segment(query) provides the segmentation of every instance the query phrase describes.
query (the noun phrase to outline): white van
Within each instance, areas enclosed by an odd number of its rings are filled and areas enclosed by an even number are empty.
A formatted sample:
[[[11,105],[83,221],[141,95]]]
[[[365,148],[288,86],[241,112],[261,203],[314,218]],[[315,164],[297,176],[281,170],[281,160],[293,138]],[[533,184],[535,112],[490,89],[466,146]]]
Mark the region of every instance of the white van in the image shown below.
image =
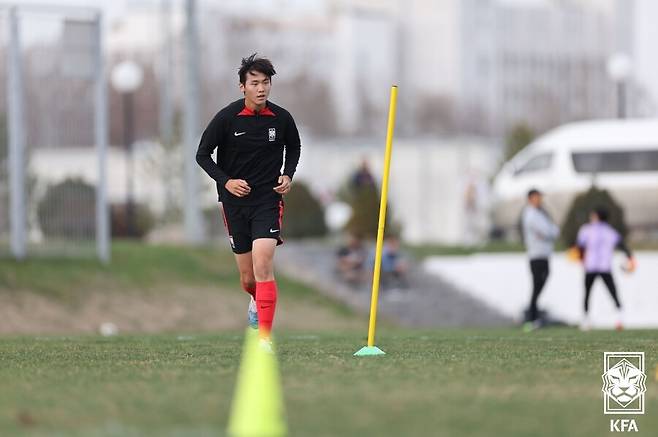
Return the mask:
[[[633,231],[658,230],[658,119],[635,119],[631,120],[602,120],[572,123],[557,128],[538,138],[505,164],[494,180],[493,225],[504,232],[515,229],[529,189],[534,187],[545,193],[545,203],[548,210],[561,225],[574,197],[587,189],[594,183],[598,187],[608,190],[624,209],[626,222]]]

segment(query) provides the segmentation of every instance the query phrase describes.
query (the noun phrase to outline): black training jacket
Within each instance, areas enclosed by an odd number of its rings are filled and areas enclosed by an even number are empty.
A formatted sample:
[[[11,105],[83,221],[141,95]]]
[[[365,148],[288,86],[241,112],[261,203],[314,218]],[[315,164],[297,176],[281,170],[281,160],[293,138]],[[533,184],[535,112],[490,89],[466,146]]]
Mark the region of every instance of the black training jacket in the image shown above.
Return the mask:
[[[227,204],[242,205],[256,205],[281,199],[281,195],[275,192],[272,188],[278,185],[278,177],[283,174],[293,178],[299,160],[301,147],[299,134],[293,118],[287,110],[269,101],[264,109],[256,113],[245,106],[243,98],[230,104],[218,112],[204,131],[196,155],[197,162],[217,184],[219,200]],[[230,179],[245,179],[252,190],[247,196],[240,198],[233,195],[225,189],[225,184]],[[217,148],[217,161],[213,161],[212,154]],[[285,167],[281,173],[285,152]]]

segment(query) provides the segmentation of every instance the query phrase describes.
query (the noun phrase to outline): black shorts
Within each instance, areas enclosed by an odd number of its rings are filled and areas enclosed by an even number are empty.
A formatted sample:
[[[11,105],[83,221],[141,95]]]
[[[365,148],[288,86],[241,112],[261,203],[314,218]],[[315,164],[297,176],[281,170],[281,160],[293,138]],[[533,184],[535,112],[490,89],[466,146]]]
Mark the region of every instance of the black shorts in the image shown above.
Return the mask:
[[[284,205],[282,200],[257,205],[249,206],[240,206],[220,203],[220,208],[231,247],[234,253],[238,254],[249,253],[252,249],[252,242],[257,239],[262,238],[271,238],[277,240],[277,246],[283,244],[281,233]]]

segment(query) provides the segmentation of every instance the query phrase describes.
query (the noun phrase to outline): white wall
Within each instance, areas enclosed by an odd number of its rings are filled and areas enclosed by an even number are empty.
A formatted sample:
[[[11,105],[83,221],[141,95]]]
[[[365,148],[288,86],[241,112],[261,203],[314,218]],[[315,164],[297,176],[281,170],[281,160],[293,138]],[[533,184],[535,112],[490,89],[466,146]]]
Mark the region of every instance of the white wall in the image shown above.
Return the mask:
[[[488,228],[488,179],[495,169],[498,158],[492,146],[479,140],[465,138],[448,140],[424,139],[400,139],[394,142],[390,176],[389,197],[394,217],[403,227],[403,239],[413,243],[436,243],[453,244],[474,243],[486,235]],[[309,139],[302,147],[302,156],[295,179],[305,181],[317,196],[326,203],[348,179],[363,159],[367,159],[374,177],[380,185],[383,171],[384,140],[358,140],[319,142]],[[168,188],[180,193],[182,166],[178,154],[166,153],[155,143],[138,143],[135,152],[135,196],[137,201],[146,202],[157,214],[163,211]],[[44,193],[46,185],[59,182],[69,177],[78,177],[94,185],[97,180],[97,165],[94,149],[90,147],[34,150],[30,163],[30,172],[37,176],[40,188],[37,193]],[[125,198],[125,155],[122,149],[111,148],[108,154],[108,194],[111,202],[122,202]],[[200,177],[202,206],[210,206],[217,202],[214,182],[204,174]],[[474,183],[477,194],[476,211],[469,215],[465,208],[465,192],[469,183]]]
[[[488,228],[487,179],[495,169],[497,157],[492,146],[476,140],[460,139],[441,141],[433,139],[406,139],[394,141],[390,175],[389,198],[395,219],[403,225],[403,239],[413,243],[433,243],[456,244],[474,242],[472,227],[484,238]],[[380,183],[383,170],[384,142],[350,140],[346,143],[311,143],[303,146],[301,162],[295,179],[307,182],[315,193],[327,200],[351,175],[365,157],[376,179]],[[465,210],[465,191],[468,183],[474,183],[477,193],[477,217],[468,216]]]
[[[658,115],[658,58],[656,55],[656,41],[658,41],[658,28],[655,23],[658,19],[658,3],[654,0],[636,0],[635,5],[633,22],[634,26],[633,52],[634,58],[633,60],[634,78],[638,83],[647,93],[644,103],[645,107],[640,108],[641,114]],[[630,102],[631,106],[639,102]]]
[[[59,183],[68,178],[79,178],[88,183],[95,185],[98,180],[98,161],[94,147],[63,147],[48,149],[38,149],[31,152],[30,161],[30,173],[38,178],[36,196],[43,195],[48,185]],[[166,155],[157,143],[137,143],[134,153],[134,163],[135,169],[134,176],[135,200],[139,202],[147,202],[156,213],[160,212],[164,209],[165,195],[165,184],[178,182],[182,182],[182,163],[180,173],[167,177],[161,174],[160,163],[164,160],[180,160],[177,156]],[[124,150],[116,147],[110,147],[107,154],[107,177],[108,197],[110,202],[124,202],[126,194],[126,156]]]

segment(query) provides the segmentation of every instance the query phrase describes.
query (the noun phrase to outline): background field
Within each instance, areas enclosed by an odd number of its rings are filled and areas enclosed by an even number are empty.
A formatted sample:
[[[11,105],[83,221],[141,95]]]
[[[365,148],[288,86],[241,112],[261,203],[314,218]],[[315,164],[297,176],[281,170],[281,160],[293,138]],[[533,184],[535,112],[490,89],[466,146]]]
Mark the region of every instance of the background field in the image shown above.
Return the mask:
[[[245,321],[246,296],[236,288],[237,278],[230,253],[214,250],[116,244],[112,267],[103,267],[93,261],[35,259],[22,263],[0,259],[0,329],[0,435],[133,436],[224,435],[240,357]],[[654,435],[658,427],[656,369],[658,362],[658,331],[596,331],[583,333],[573,329],[548,329],[526,334],[516,329],[404,330],[382,321],[376,343],[388,353],[384,357],[356,359],[351,354],[365,344],[367,319],[281,275],[282,295],[277,345],[291,436],[508,436],[605,435],[609,430],[609,417],[603,416],[601,386],[603,351],[642,351],[646,352],[647,386],[646,414],[637,419],[641,435]],[[98,324],[107,319],[119,324],[120,336],[107,338],[96,335]]]
[[[249,295],[241,290],[233,256],[230,251],[208,248],[186,248],[171,246],[148,246],[137,243],[113,242],[112,265],[104,266],[95,260],[74,258],[34,258],[21,262],[0,258],[0,334],[97,333],[100,323],[114,322],[123,333],[200,332],[244,328]],[[345,307],[282,275],[278,275],[277,279],[282,290],[280,307],[286,309],[278,314],[277,325],[282,328],[301,329],[342,329],[362,326],[362,321]]]

